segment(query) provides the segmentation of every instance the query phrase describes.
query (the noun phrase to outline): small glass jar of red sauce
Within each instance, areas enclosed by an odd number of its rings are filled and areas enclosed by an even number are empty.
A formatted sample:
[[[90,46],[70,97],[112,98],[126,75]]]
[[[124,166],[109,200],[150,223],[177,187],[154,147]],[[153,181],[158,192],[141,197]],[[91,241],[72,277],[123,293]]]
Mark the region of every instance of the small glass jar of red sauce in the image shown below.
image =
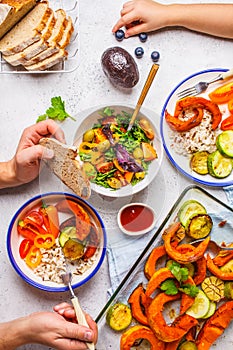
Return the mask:
[[[156,219],[154,210],[149,206],[143,203],[129,203],[121,208],[118,213],[117,219],[119,227],[124,233],[132,236],[141,235],[146,233],[153,229]]]

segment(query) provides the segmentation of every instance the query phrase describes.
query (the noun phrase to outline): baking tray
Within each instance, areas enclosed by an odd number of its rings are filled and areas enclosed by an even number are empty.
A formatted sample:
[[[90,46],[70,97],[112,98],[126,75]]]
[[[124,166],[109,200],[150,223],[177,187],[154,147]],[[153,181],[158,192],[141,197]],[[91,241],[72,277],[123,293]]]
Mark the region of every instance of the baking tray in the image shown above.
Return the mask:
[[[0,52],[0,74],[38,74],[61,73],[66,73],[74,71],[78,66],[79,61],[78,58],[79,45],[78,28],[78,0],[71,0],[67,1],[63,0],[49,0],[50,7],[54,10],[61,8],[65,10],[68,16],[72,18],[74,26],[74,31],[72,35],[71,40],[69,45],[66,49],[68,53],[68,58],[62,62],[52,67],[47,70],[41,71],[28,71],[21,65],[14,67],[9,64],[2,58],[2,54]]]
[[[106,324],[106,315],[110,307],[117,302],[127,303],[128,298],[134,289],[142,282],[144,286],[148,283],[143,271],[145,263],[153,248],[163,243],[162,238],[162,234],[167,226],[176,220],[178,211],[179,209],[185,201],[193,199],[198,201],[204,205],[208,214],[212,217],[214,224],[211,233],[212,239],[220,243],[223,241],[228,242],[233,242],[233,210],[229,207],[203,189],[194,185],[190,185],[181,194],[152,238],[120,284],[105,306],[96,318],[99,330],[99,339],[95,350],[116,350],[120,349],[120,339],[122,332],[115,332]],[[222,350],[224,345],[224,350],[232,350],[233,346],[233,324],[231,324],[212,346],[211,349]],[[218,224],[226,220],[226,225],[220,227]],[[150,346],[143,346],[143,349],[149,350]],[[135,349],[141,349],[142,345],[133,348]]]

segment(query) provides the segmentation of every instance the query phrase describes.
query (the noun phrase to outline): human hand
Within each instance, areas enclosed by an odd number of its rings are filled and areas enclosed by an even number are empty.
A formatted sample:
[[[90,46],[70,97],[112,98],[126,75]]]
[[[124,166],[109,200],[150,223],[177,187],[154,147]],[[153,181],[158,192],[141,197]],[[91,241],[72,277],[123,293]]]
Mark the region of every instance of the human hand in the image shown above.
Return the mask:
[[[38,144],[40,139],[43,137],[48,137],[52,136],[62,142],[65,142],[64,132],[59,127],[57,123],[52,120],[47,120],[38,123],[34,125],[30,126],[24,130],[20,139],[15,155],[12,160],[6,163],[7,167],[7,171],[9,175],[9,187],[15,186],[32,181],[38,176],[40,168],[40,163],[42,156],[47,159],[53,158],[53,152],[44,148]],[[7,187],[7,183],[6,186],[1,187]]]
[[[165,27],[169,24],[169,18],[171,11],[169,11],[170,7],[169,5],[164,5],[156,2],[152,0],[133,0],[125,3],[120,13],[121,17],[118,21],[113,27],[112,32],[115,33],[119,29],[124,26],[127,28],[125,32],[125,37],[127,38],[131,36],[136,35],[143,32],[148,32],[159,29]]]
[[[54,306],[54,311],[57,313],[47,312],[40,312],[31,314],[27,318],[28,325],[27,336],[27,343],[38,343],[60,350],[82,350],[87,349],[85,342],[97,342],[98,333],[97,326],[93,319],[89,315],[85,315],[90,328],[83,326],[77,324],[74,309],[69,303],[62,303]]]

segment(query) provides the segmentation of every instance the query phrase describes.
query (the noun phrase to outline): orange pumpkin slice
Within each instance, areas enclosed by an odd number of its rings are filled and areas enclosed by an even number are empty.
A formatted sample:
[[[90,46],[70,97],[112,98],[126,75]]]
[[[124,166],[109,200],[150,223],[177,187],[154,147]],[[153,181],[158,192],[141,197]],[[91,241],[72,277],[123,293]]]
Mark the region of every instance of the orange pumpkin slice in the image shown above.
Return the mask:
[[[120,350],[130,350],[137,339],[145,339],[149,342],[151,346],[150,349],[153,350],[165,350],[165,346],[164,342],[160,341],[154,334],[152,330],[148,327],[140,325],[135,325],[127,330],[121,337],[120,344]]]
[[[180,293],[173,295],[167,295],[164,293],[160,293],[154,298],[149,307],[147,313],[148,320],[150,327],[153,331],[157,338],[163,341],[168,342],[172,342],[182,338],[188,331],[198,323],[198,320],[186,314],[177,317],[171,325],[167,324],[163,316],[163,310],[166,303],[174,301],[179,299],[181,295]]]
[[[207,350],[209,349],[213,342],[215,342],[217,338],[221,335],[228,326],[233,317],[233,301],[229,301],[219,307],[217,311],[208,319],[201,330],[198,335],[196,344],[198,348],[198,349]]]

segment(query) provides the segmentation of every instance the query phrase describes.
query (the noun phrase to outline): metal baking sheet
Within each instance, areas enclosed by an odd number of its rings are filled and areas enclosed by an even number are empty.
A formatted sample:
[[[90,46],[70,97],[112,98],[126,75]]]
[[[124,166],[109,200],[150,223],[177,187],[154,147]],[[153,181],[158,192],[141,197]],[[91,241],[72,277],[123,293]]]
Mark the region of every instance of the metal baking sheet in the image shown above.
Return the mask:
[[[111,329],[106,322],[106,315],[110,307],[117,302],[127,303],[128,298],[134,289],[142,282],[145,287],[148,282],[144,275],[144,266],[147,259],[154,247],[163,244],[162,235],[166,227],[177,219],[177,214],[179,209],[185,201],[193,199],[198,201],[205,206],[208,214],[212,217],[214,224],[211,233],[211,238],[219,243],[224,242],[233,242],[233,210],[229,207],[198,186],[193,185],[186,188],[169,211],[165,219],[143,251],[131,268],[103,309],[100,312],[96,320],[98,324],[99,332],[99,339],[95,350],[115,350],[120,349],[120,339],[123,332],[116,332]],[[211,347],[211,349],[220,350],[224,349],[227,350],[232,350],[233,346],[233,322],[217,340]],[[151,346],[145,345],[135,346],[134,349],[145,349],[149,350]],[[224,221],[225,225],[219,226],[218,224]],[[137,322],[134,320],[133,324]]]

